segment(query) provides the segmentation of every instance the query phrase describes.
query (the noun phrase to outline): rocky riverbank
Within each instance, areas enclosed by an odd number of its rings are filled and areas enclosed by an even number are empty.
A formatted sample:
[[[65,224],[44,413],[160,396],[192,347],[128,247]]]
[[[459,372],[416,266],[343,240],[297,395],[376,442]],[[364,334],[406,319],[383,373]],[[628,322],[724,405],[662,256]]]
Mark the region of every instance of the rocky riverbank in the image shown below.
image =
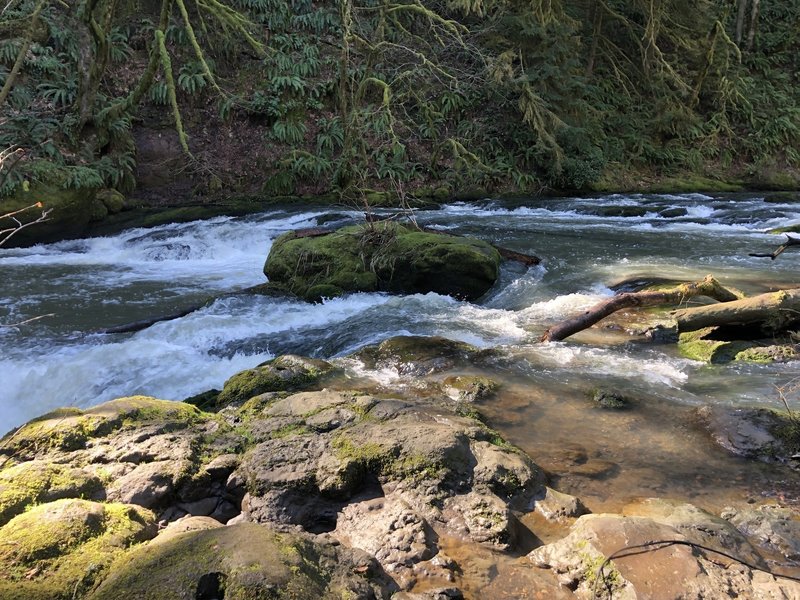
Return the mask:
[[[119,399],[86,410],[60,409],[32,421],[3,438],[0,477],[0,598],[44,598],[393,598],[400,599],[490,598],[704,598],[800,598],[800,584],[769,573],[800,574],[800,522],[796,508],[778,503],[729,507],[719,516],[678,500],[650,499],[631,502],[618,514],[589,514],[581,500],[548,487],[548,474],[483,421],[479,408],[490,404],[499,384],[487,377],[468,374],[468,366],[493,364],[495,353],[438,338],[395,338],[333,363],[288,355],[232,377],[223,388],[179,403],[139,396]],[[741,426],[757,418],[750,414],[700,412],[697,423],[727,450],[792,466],[791,448],[778,446],[771,434],[792,423],[775,412],[769,415],[779,425]],[[391,369],[408,383],[405,391],[364,385],[349,369],[356,363],[375,369]],[[617,550],[661,540],[671,543],[632,557],[617,556]]]

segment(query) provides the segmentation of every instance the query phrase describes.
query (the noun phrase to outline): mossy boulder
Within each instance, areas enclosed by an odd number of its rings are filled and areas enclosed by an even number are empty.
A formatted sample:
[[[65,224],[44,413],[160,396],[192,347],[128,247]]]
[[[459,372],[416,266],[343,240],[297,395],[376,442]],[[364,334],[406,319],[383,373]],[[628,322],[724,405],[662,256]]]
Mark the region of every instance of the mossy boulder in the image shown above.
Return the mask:
[[[391,590],[390,582],[375,561],[362,552],[316,543],[303,536],[277,533],[263,526],[252,523],[240,523],[232,526],[190,531],[171,536],[164,541],[156,540],[123,556],[114,566],[111,574],[89,598],[93,600],[157,600],[187,598],[223,598],[227,600],[250,600],[258,598],[290,598],[297,600],[327,598],[388,598]]]
[[[90,495],[102,489],[102,483],[96,475],[85,469],[41,460],[36,460],[12,466],[0,472],[0,525],[4,524],[13,517],[21,513],[35,503],[52,501],[63,498],[72,498]]]
[[[153,422],[166,429],[181,429],[206,418],[200,410],[190,404],[161,400],[144,396],[133,396],[110,401],[82,411],[76,408],[57,409],[30,421],[7,435],[0,442],[0,456],[6,455],[18,460],[29,460],[39,457],[45,457],[55,451],[68,452],[84,448],[89,439],[104,436],[121,427]]]
[[[497,279],[501,257],[496,249],[486,242],[476,239],[430,233],[394,223],[380,223],[345,227],[327,235],[299,237],[292,231],[274,241],[263,271],[270,280],[284,285],[295,294],[309,301],[316,301],[350,292],[437,293],[473,300],[487,292]]]
[[[133,506],[118,504],[103,504],[79,499],[64,499],[37,506],[13,519],[0,529],[0,565],[3,575],[0,579],[0,598],[7,600],[52,600],[81,598],[101,580],[112,561],[130,545],[153,538],[157,532],[155,516],[148,510]]]
[[[46,221],[23,229],[9,240],[8,246],[26,246],[84,236],[92,223],[104,219],[108,214],[108,210],[101,200],[96,199],[96,189],[78,188],[63,189],[55,184],[35,183],[26,190],[22,187],[18,188],[13,195],[0,199],[0,215],[25,208],[41,202],[43,208],[33,208],[17,216],[24,223],[34,220],[40,216],[43,210],[51,210]],[[0,219],[0,229],[14,224],[9,219]]]
[[[239,372],[226,381],[222,390],[217,397],[216,404],[220,407],[233,403],[246,401],[253,397],[267,392],[294,391],[310,387],[326,374],[331,372],[335,368],[327,361],[292,355],[284,355],[262,364],[255,368]]]

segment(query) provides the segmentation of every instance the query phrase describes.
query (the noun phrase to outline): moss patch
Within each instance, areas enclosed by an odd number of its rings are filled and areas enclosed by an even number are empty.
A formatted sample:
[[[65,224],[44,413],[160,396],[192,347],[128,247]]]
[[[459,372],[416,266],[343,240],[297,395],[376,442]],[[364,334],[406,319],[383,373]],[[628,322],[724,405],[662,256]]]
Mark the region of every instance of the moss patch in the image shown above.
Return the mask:
[[[21,513],[32,504],[44,501],[50,501],[63,498],[78,498],[101,489],[102,483],[99,478],[81,469],[65,465],[43,461],[29,461],[3,470],[0,474],[0,525],[4,524],[13,517]]]
[[[681,333],[679,337],[678,348],[681,355],[690,359],[717,364],[730,362],[736,359],[738,354],[754,346],[752,342],[736,341],[729,341],[706,339],[706,336],[710,336],[715,328],[706,328],[697,331]]]
[[[73,451],[84,447],[90,438],[104,436],[119,428],[150,422],[157,422],[169,429],[180,429],[205,418],[204,413],[189,404],[162,400],[144,396],[134,396],[110,401],[83,411],[73,408],[57,409],[31,421],[5,436],[2,441],[3,454],[25,459],[47,454],[49,450]]]
[[[37,506],[13,519],[0,530],[0,566],[4,574],[0,581],[0,596],[5,600],[69,599],[83,596],[101,580],[112,561],[130,545],[153,537],[156,533],[155,516],[149,511],[139,507],[117,504],[105,504],[73,499],[58,501]]]
[[[311,600],[335,596],[327,595],[335,569],[339,566],[334,556],[324,557],[322,548],[297,536],[277,534],[263,526],[251,523],[242,523],[233,526],[183,533],[159,543],[153,543],[131,552],[117,561],[111,575],[90,598],[94,600],[161,600],[165,598],[194,597],[202,577],[217,573],[220,581],[224,581],[225,600],[251,600],[257,598],[291,598],[295,600]]]
[[[231,403],[244,402],[260,394],[270,392],[302,390],[316,384],[324,375],[329,373],[333,370],[333,366],[325,361],[290,355],[284,355],[276,358],[253,369],[246,370],[236,374],[226,381],[216,400],[217,407],[225,406]]]

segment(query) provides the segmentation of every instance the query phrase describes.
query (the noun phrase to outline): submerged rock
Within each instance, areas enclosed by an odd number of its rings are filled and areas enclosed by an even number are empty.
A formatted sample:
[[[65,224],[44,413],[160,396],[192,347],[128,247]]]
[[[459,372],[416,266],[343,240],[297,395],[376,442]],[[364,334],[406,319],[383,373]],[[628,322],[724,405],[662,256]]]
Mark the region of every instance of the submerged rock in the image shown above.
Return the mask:
[[[800,422],[796,415],[765,408],[736,408],[721,406],[706,406],[697,410],[696,414],[700,424],[717,444],[736,455],[768,461],[776,460],[797,468],[800,449]]]
[[[476,239],[430,233],[391,222],[346,227],[326,235],[299,237],[292,231],[274,241],[263,270],[271,282],[282,284],[295,294],[309,301],[317,301],[324,297],[334,297],[350,292],[365,292],[384,291],[398,293],[422,293],[433,292],[473,300],[485,294],[497,279],[501,257],[497,250],[486,242]]]
[[[457,366],[465,365],[479,354],[479,349],[467,343],[450,340],[439,336],[395,336],[376,345],[368,346],[356,352],[353,356],[364,363],[367,368],[375,370],[390,368],[395,370],[401,375],[425,375],[451,369]],[[488,395],[490,384],[486,383],[484,392]]]

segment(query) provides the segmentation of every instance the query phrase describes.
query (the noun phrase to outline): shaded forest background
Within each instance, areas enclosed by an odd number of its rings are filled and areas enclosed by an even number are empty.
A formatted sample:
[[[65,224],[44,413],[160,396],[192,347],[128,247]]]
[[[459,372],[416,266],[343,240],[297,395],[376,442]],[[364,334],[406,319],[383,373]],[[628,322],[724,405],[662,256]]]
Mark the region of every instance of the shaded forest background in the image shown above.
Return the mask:
[[[0,175],[0,197],[13,198],[39,185],[68,191],[107,188],[177,202],[187,198],[239,194],[263,197],[327,193],[367,201],[378,192],[444,197],[462,192],[535,193],[545,190],[730,189],[745,186],[795,190],[800,180],[800,107],[797,84],[800,49],[800,0],[549,0],[534,1],[300,0],[10,0],[0,13],[0,148],[7,152]],[[167,166],[173,177],[160,177],[142,166],[147,160]]]

